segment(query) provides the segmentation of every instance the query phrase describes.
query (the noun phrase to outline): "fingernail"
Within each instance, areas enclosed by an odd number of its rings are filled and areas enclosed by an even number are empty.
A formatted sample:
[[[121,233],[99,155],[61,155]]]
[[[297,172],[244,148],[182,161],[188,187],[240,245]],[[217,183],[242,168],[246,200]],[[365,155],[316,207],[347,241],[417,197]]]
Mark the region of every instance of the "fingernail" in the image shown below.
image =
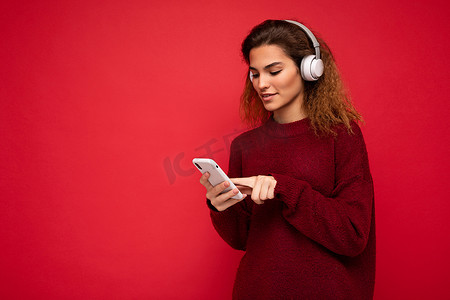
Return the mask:
[[[205,177],[209,177],[209,173],[207,172],[205,172]]]
[[[238,194],[239,190],[238,189],[234,189],[233,192],[234,194]]]
[[[228,187],[230,185],[228,181],[227,180],[224,184],[225,187]]]

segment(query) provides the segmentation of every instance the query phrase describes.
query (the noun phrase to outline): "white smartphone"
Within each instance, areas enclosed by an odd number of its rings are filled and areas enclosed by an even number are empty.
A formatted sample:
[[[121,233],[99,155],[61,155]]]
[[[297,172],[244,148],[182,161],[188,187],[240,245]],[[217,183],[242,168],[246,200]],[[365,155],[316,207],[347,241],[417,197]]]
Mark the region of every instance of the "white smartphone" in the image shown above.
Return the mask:
[[[223,193],[231,190],[237,187],[232,182],[227,175],[223,171],[214,160],[205,158],[194,158],[192,162],[203,175],[207,171],[210,175],[208,181],[214,186],[222,182],[227,181],[230,183],[230,186],[223,191]],[[240,192],[231,198],[235,199],[242,199],[243,197],[242,193]]]

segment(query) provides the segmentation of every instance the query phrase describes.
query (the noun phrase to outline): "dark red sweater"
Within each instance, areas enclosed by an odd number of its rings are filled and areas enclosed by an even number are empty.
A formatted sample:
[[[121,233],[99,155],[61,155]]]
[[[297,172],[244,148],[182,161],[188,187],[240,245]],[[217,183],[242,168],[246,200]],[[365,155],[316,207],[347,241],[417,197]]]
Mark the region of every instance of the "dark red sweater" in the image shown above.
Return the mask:
[[[220,236],[233,248],[245,251],[236,276],[233,294],[233,299],[373,299],[375,272],[375,224],[373,187],[364,140],[357,123],[352,123],[353,134],[349,134],[344,126],[336,127],[337,137],[318,138],[311,129],[309,119],[281,125],[271,119],[262,126],[242,134],[232,142],[230,154],[229,178],[271,174],[276,179],[275,198],[260,205],[255,204],[250,197],[222,212],[210,210],[213,224]]]

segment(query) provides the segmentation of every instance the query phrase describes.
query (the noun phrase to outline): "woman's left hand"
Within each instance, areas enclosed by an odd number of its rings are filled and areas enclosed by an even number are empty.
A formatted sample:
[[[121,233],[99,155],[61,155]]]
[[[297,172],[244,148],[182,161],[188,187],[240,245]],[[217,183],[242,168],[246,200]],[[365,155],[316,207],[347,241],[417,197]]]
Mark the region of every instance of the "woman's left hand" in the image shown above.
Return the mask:
[[[265,200],[274,198],[274,193],[275,187],[277,182],[273,176],[266,176],[261,175],[257,176],[248,177],[240,178],[232,178],[231,180],[241,192],[241,193],[249,195],[251,194],[251,198],[255,203],[259,204],[263,204]]]

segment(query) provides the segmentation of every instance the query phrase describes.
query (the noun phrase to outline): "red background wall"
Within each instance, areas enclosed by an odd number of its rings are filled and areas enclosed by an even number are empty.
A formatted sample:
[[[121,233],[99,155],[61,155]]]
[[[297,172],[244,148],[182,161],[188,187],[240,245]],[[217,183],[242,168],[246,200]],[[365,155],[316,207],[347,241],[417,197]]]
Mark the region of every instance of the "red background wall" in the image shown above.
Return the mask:
[[[2,1],[0,12],[1,57],[0,82],[0,299],[229,299],[235,272],[242,253],[231,249],[218,237],[211,226],[204,198],[204,191],[189,161],[196,156],[211,156],[226,169],[229,142],[242,128],[238,115],[238,101],[246,71],[239,55],[240,43],[252,26],[268,18],[295,18],[304,22],[326,40],[333,51],[356,106],[365,117],[364,131],[375,183],[378,249],[375,299],[449,299],[450,240],[448,183],[449,109],[449,5],[444,1],[289,1],[56,1]]]

